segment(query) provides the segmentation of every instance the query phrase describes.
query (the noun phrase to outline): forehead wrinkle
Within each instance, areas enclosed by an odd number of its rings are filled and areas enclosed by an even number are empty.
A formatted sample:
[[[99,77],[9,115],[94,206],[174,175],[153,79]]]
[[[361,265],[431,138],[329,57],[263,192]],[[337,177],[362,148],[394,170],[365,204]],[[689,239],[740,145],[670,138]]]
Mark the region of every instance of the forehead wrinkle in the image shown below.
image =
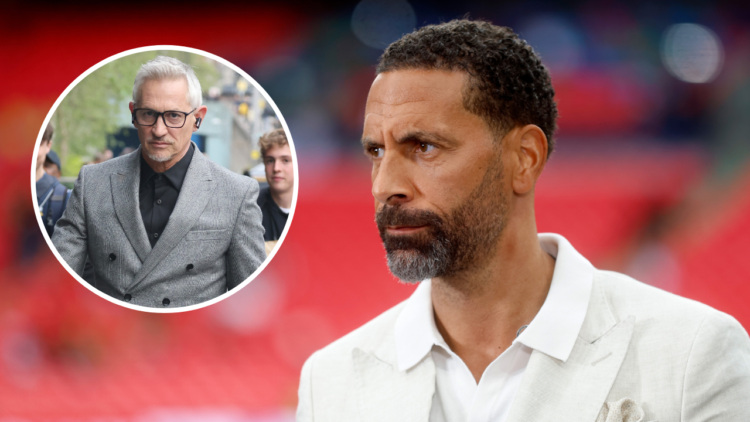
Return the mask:
[[[370,115],[374,115],[386,120],[396,118],[411,116],[422,116],[426,115],[430,116],[435,114],[435,112],[425,111],[413,111],[405,113],[401,112],[392,111],[388,113],[381,111],[380,113],[376,112],[368,112],[366,115],[366,119]]]
[[[386,117],[390,117],[396,114],[410,114],[417,113],[417,111],[413,111],[406,113],[398,111],[404,107],[414,106],[419,107],[419,104],[423,103],[427,104],[434,103],[435,99],[423,99],[421,100],[409,100],[396,103],[374,100],[368,100],[365,110],[365,115],[372,114],[380,115]],[[426,109],[422,114],[429,113]],[[390,113],[386,113],[386,111],[390,111]]]
[[[374,138],[380,138],[381,133],[386,132],[395,138],[397,143],[402,143],[411,139],[410,135],[415,135],[451,144],[455,144],[455,138],[450,135],[449,125],[447,125],[443,122],[436,124],[429,124],[429,119],[435,115],[436,111],[411,111],[408,113],[394,113],[386,115],[371,113],[367,114],[363,137],[361,141],[364,147],[380,145],[380,141],[376,141]],[[368,118],[371,114],[378,117],[372,123]],[[425,118],[428,120],[427,127],[424,126]],[[370,135],[375,135],[373,139]]]
[[[402,99],[399,101],[379,101],[374,99],[369,101],[369,103],[373,103],[380,104],[387,106],[398,106],[410,103],[429,102],[434,102],[436,99],[424,98],[420,99],[406,100]]]
[[[459,95],[458,97],[448,97],[447,100],[443,98],[428,98],[412,100],[407,100],[396,103],[374,100],[368,100],[365,111],[365,115],[374,114],[386,117],[392,117],[395,115],[402,115],[425,114],[430,115],[442,112],[455,112],[464,113],[468,112],[464,106],[463,97]],[[405,107],[408,111],[402,111]]]

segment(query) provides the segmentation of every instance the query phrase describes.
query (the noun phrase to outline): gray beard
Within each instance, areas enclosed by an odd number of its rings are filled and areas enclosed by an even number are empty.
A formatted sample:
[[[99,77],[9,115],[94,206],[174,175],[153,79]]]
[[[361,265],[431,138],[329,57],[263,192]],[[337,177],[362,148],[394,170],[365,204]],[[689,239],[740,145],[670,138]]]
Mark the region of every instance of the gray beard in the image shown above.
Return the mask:
[[[386,252],[387,263],[391,273],[402,281],[408,283],[415,283],[441,275],[446,273],[450,263],[450,253],[446,247],[442,242],[433,242],[427,251],[403,250],[392,250]]]
[[[156,162],[166,162],[172,159],[173,157],[173,155],[167,156],[162,156],[154,155],[147,153],[147,156],[152,160]]]

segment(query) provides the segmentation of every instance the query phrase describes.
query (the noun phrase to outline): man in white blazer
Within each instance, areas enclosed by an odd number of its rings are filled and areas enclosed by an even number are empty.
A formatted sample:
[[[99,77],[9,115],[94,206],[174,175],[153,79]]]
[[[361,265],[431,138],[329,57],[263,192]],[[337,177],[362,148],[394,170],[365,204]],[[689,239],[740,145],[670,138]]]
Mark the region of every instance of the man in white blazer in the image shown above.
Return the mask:
[[[312,355],[303,367],[299,393],[298,421],[321,421],[750,421],[750,338],[734,318],[705,306],[647,286],[620,274],[597,270],[560,235],[537,234],[534,213],[534,186],[552,150],[557,114],[550,77],[534,51],[510,29],[475,21],[459,20],[422,28],[391,44],[382,56],[367,101],[362,144],[373,163],[372,177],[377,223],[391,272],[403,281],[421,283],[410,298],[341,339]]]

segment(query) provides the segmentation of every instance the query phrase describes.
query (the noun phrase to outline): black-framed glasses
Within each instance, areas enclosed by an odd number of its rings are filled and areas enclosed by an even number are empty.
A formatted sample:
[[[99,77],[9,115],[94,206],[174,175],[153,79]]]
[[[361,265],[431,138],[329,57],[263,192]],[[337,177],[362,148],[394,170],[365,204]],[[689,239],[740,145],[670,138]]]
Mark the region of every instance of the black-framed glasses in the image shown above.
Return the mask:
[[[156,124],[158,118],[161,116],[166,126],[172,128],[182,128],[185,124],[187,117],[198,109],[196,108],[189,112],[185,112],[172,110],[161,112],[145,108],[138,108],[133,110],[132,114],[133,120],[142,126],[152,126]]]

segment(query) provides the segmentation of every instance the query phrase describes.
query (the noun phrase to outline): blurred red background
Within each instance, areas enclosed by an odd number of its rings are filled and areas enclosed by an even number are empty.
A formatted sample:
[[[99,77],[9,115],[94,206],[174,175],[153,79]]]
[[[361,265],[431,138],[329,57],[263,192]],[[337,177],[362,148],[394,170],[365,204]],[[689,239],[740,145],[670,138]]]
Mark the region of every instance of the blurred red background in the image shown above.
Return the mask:
[[[280,421],[293,419],[299,371],[304,360],[313,352],[407,297],[414,288],[398,283],[388,272],[374,222],[368,163],[357,148],[364,102],[380,50],[366,46],[352,32],[352,5],[313,10],[290,7],[184,3],[179,11],[159,3],[143,11],[45,5],[38,8],[17,3],[2,14],[3,60],[0,69],[0,126],[3,130],[0,157],[0,421],[39,420],[153,420]],[[288,236],[270,266],[245,289],[217,305],[192,312],[168,315],[142,313],[121,308],[97,297],[69,276],[48,250],[35,219],[29,179],[34,144],[46,114],[59,95],[79,74],[103,59],[127,49],[156,44],[189,46],[214,53],[244,68],[265,87],[288,121],[297,150],[300,171],[299,200]],[[750,326],[750,262],[745,258],[750,229],[750,172],[747,165],[748,138],[740,125],[750,109],[750,33],[747,10],[722,5],[661,7],[579,4],[531,9],[506,5],[490,8],[468,4],[457,10],[411,2],[417,20],[430,23],[461,16],[468,11],[497,23],[527,29],[521,34],[533,38],[537,15],[546,19],[544,29],[562,24],[579,37],[576,64],[549,61],[561,113],[559,145],[537,187],[538,230],[561,233],[598,267],[620,271],[661,288],[698,300],[735,316],[746,328]],[[660,36],[672,23],[701,21],[718,32],[723,46],[723,69],[711,83],[689,85],[665,72],[659,58]]]

